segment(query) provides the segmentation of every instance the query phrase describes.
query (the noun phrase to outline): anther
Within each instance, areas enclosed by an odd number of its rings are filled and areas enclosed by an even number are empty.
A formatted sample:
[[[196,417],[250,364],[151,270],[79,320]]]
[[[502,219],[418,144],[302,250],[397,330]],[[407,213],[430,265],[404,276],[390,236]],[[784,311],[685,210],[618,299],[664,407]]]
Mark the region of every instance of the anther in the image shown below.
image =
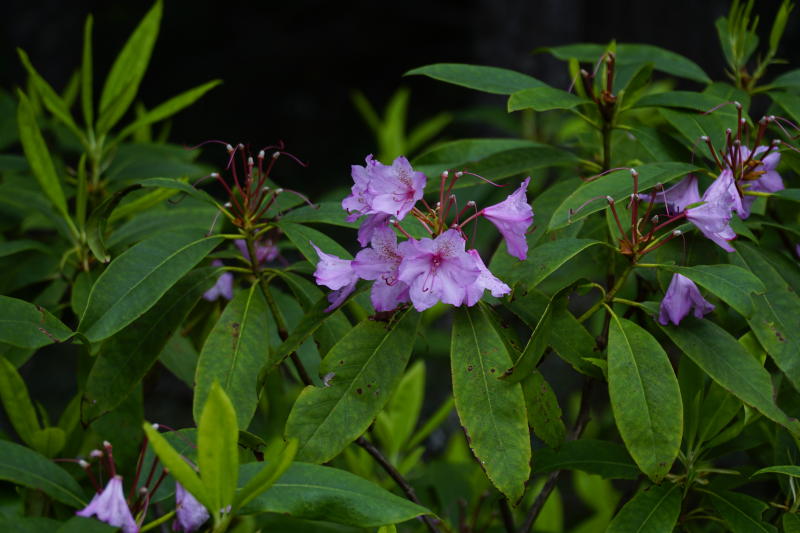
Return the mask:
[[[659,216],[658,215],[654,215],[651,219],[651,223],[653,224],[657,224],[659,220]]]
[[[103,443],[103,447],[106,448],[110,448],[111,446],[110,442],[106,440],[104,440]]]
[[[252,167],[253,165],[254,167],[254,161],[252,157],[248,157],[248,166]]]
[[[455,175],[456,178],[461,178],[463,176],[463,172],[461,171],[457,171]]]
[[[265,154],[264,150],[261,150],[258,154],[258,159],[264,159],[265,155]]]
[[[276,160],[280,156],[280,152],[279,151],[275,151],[272,156],[272,159]]]
[[[229,144],[226,145],[226,150],[230,153],[232,153],[234,150],[233,146]]]
[[[441,178],[446,179],[448,178],[449,174],[448,170],[444,170],[441,174]]]
[[[467,207],[475,207],[476,203],[472,200],[469,200],[466,204]]]
[[[634,177],[638,177],[639,175],[639,174],[635,169],[631,168],[630,171],[631,175]]]
[[[230,208],[232,207],[232,203],[230,202],[226,202],[223,204],[225,208]]]
[[[699,138],[702,142],[707,142],[709,141],[709,137],[705,135],[704,135]]]
[[[612,205],[616,202],[614,200],[611,196],[607,196],[605,197],[608,203]]]
[[[734,101],[733,103],[737,110],[742,110],[742,104],[737,101]]]
[[[103,453],[101,450],[95,449],[89,453],[89,456],[92,458],[99,458],[103,457]]]
[[[678,229],[674,230],[673,229],[672,235],[674,236],[678,236],[682,235],[682,231]]]
[[[154,423],[151,426],[154,430],[158,431],[160,427],[158,423]]]
[[[215,172],[212,172],[209,176],[215,179],[220,177],[219,173]]]
[[[279,189],[275,189],[275,191],[274,191],[276,195],[279,194],[280,194],[285,190],[282,188],[277,188]]]
[[[240,142],[237,146],[238,149],[244,149],[244,145],[241,143]]]
[[[86,461],[82,459],[81,458],[78,462],[79,466],[84,469],[90,468],[89,467],[89,463]]]

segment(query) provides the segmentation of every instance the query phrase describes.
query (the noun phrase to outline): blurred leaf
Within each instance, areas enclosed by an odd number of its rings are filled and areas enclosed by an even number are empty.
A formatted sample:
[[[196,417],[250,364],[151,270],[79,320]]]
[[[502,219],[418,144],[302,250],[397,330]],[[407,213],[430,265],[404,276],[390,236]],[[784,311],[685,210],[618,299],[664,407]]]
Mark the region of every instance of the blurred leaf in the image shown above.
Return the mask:
[[[223,240],[218,237],[208,237],[197,239],[196,231],[186,232],[177,231],[155,235],[137,244],[117,257],[98,278],[92,289],[78,328],[90,341],[95,342],[109,337],[129,324],[148,310],[179,280]]]
[[[214,499],[206,493],[204,484],[193,468],[189,465],[181,454],[173,448],[171,444],[149,423],[144,423],[142,427],[149,443],[169,473],[190,493],[208,509],[214,509]]]
[[[56,456],[64,447],[66,440],[66,434],[60,427],[47,427],[35,432],[32,437],[30,444],[32,448],[48,458]]]
[[[788,416],[775,404],[773,388],[769,373],[727,332],[719,326],[708,320],[686,317],[679,327],[663,326],[661,328],[677,346],[715,381],[747,404],[753,407],[770,419],[782,425],[795,434],[800,434],[800,422]]]
[[[8,419],[22,441],[33,447],[34,437],[41,429],[36,411],[30,398],[26,384],[13,365],[4,357],[0,355],[0,397]]]
[[[618,170],[587,183],[584,183],[563,201],[553,214],[549,224],[550,231],[562,228],[584,217],[608,207],[605,197],[610,196],[617,202],[621,202],[632,193],[632,178],[629,170]],[[650,163],[639,166],[635,169],[639,172],[639,195],[659,184],[665,185],[698,169],[695,166],[677,162],[665,162],[661,163]]]
[[[64,101],[53,89],[48,82],[41,77],[31,63],[27,55],[23,50],[18,48],[17,51],[21,61],[30,76],[34,86],[48,110],[60,121],[64,124],[80,139],[84,138],[83,134],[74,121],[70,113],[68,105]]]
[[[681,510],[681,491],[678,485],[668,482],[661,485],[653,485],[639,492],[621,508],[605,532],[610,533],[625,533],[633,531],[644,533],[671,533],[675,527]]]
[[[511,365],[511,358],[502,340],[486,316],[483,307],[475,309],[461,308],[457,311],[452,331],[451,352],[451,370],[456,408],[470,447],[492,483],[512,502],[517,502],[523,495],[525,483],[529,477],[531,452],[524,395],[520,384],[503,381],[497,378]]]
[[[80,71],[81,81],[81,106],[86,127],[92,129],[94,121],[93,100],[93,61],[92,40],[93,18],[90,13],[86,19],[84,27],[83,39],[82,62]]]
[[[800,69],[794,69],[782,74],[773,80],[769,85],[775,88],[796,88],[800,87]]]
[[[73,337],[73,332],[59,320],[50,313],[41,307],[19,299],[0,295],[0,342],[23,348],[37,349],[50,344],[64,342]]]
[[[366,528],[403,522],[424,514],[431,514],[428,510],[349,472],[326,466],[295,462],[291,464],[282,477],[267,491],[259,495],[245,507],[244,512],[255,512],[278,513],[311,520],[321,520]],[[241,466],[241,481],[249,479],[262,467],[254,462]]]
[[[236,293],[233,300],[229,302],[206,339],[198,360],[195,382],[193,409],[195,420],[199,420],[208,392],[217,381],[235,406],[239,428],[246,429],[256,410],[258,402],[258,378],[260,370],[268,363],[270,354],[267,324],[273,321],[260,286],[256,282],[247,290]]]
[[[304,223],[321,223],[351,228],[358,228],[359,224],[356,222],[346,222],[347,213],[342,207],[340,202],[322,202],[313,206],[303,206],[292,210],[281,217],[281,222]]]
[[[464,139],[446,142],[438,145],[412,160],[413,168],[423,172],[431,178],[438,176],[444,169],[456,169],[461,166],[478,161],[492,155],[512,149],[539,146],[544,146],[530,141],[519,139],[504,139],[483,138],[479,139]]]
[[[551,448],[558,448],[565,442],[566,430],[562,417],[562,412],[555,394],[549,384],[538,370],[534,370],[532,374],[521,383],[525,397],[528,422],[535,434]]]
[[[579,470],[592,474],[596,474],[608,479],[636,479],[640,474],[639,470],[624,447],[616,443],[584,438],[579,440],[565,442],[560,449],[556,451],[548,448],[544,448],[536,450],[533,457],[534,475],[543,474],[559,469],[574,470]]]
[[[591,103],[591,101],[559,89],[547,86],[526,89],[512,93],[507,102],[507,110],[511,112],[526,109],[531,109],[540,112],[558,109],[570,109],[579,105],[587,104]]]
[[[136,95],[138,88],[147,68],[158,32],[162,13],[162,0],[157,0],[134,31],[117,57],[105,82],[100,99],[97,129],[100,135],[107,133],[125,113]]]
[[[237,414],[232,403],[215,379],[207,393],[198,424],[197,450],[198,458],[197,464],[205,493],[211,505],[209,509],[215,514],[226,508],[233,503],[237,487],[239,462],[237,446],[238,439]]]
[[[655,69],[665,73],[703,83],[711,83],[711,80],[698,65],[681,55],[655,46],[644,44],[628,44],[616,43],[616,61],[618,65],[641,63],[652,63]],[[573,44],[564,46],[552,47],[543,49],[559,59],[565,60],[575,58],[582,62],[596,63],[609,47],[605,45],[595,44]]]
[[[612,314],[609,332],[608,355],[608,387],[614,417],[621,436],[632,456],[642,471],[652,480],[658,484],[669,471],[679,451],[683,427],[683,412],[679,387],[669,358],[658,342],[645,330],[633,322]]]
[[[438,80],[489,93],[509,95],[515,92],[528,88],[545,86],[542,82],[534,78],[518,72],[497,67],[473,65],[456,63],[437,63],[410,70],[404,75],[425,75]]]
[[[40,490],[55,500],[74,508],[84,507],[88,502],[81,488],[75,480],[64,470],[43,456],[23,446],[4,440],[0,440],[0,479],[19,485],[34,489]]]
[[[703,491],[711,496],[714,507],[730,528],[733,533],[754,533],[758,532],[771,533],[777,533],[777,529],[768,523],[762,520],[761,515],[769,506],[765,503],[750,496],[730,491]]]
[[[800,478],[800,466],[792,465],[776,465],[774,466],[766,467],[758,470],[751,475],[752,478],[757,475],[771,473],[788,475],[788,476],[796,478]]]
[[[800,517],[796,514],[784,513],[781,520],[784,533],[800,533]]]
[[[378,414],[374,429],[391,459],[396,457],[412,435],[418,421],[423,404],[425,384],[425,363],[421,360],[417,360],[404,374],[383,410]],[[388,428],[388,434],[379,431],[384,427]]]
[[[726,101],[718,97],[703,93],[684,91],[669,91],[669,92],[650,94],[641,98],[636,105],[636,107],[672,107],[686,109],[703,112],[711,111],[714,107],[726,103]]]
[[[415,338],[420,316],[415,310],[398,312],[390,323],[367,320],[357,325],[330,350],[321,363],[320,374],[330,375],[327,385],[322,387],[308,386],[303,390],[294,405],[286,424],[286,437],[299,439],[300,443],[297,458],[304,461],[319,463],[332,459],[366,430],[383,407],[401,378],[414,345],[409,340]]]

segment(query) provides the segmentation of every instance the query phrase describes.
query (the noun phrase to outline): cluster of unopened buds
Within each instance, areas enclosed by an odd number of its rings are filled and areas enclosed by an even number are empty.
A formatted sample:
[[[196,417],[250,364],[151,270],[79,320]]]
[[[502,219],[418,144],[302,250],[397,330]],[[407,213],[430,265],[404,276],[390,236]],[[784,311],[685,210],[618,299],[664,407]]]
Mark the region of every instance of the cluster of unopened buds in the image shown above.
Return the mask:
[[[455,183],[465,175],[477,176],[467,172],[441,173],[438,202],[432,207],[423,198],[427,180],[424,174],[413,169],[405,157],[399,157],[390,165],[385,165],[368,156],[364,166],[353,165],[352,171],[353,184],[350,195],[341,202],[350,222],[364,216],[358,231],[358,240],[362,247],[353,260],[346,260],[324,252],[311,242],[320,258],[314,275],[317,283],[335,291],[328,295],[331,310],[342,304],[353,291],[359,279],[374,281],[371,291],[371,300],[376,312],[390,311],[410,301],[419,312],[439,303],[473,306],[488,289],[495,298],[508,294],[511,288],[491,273],[476,250],[467,248],[466,227],[481,216],[491,221],[504,237],[508,252],[523,261],[527,254],[526,234],[533,220],[533,211],[525,195],[530,178],[525,179],[517,190],[500,203],[479,210],[471,200],[459,211],[456,198],[452,193]],[[409,215],[419,221],[430,236],[419,239],[413,238],[400,222]],[[398,243],[398,234],[406,239]]]
[[[168,474],[168,470],[162,469],[161,473],[156,477],[158,461],[154,459],[147,476],[137,491],[144,462],[146,442],[141,448],[137,465],[136,475],[127,497],[123,489],[123,478],[118,474],[113,456],[112,445],[106,441],[101,449],[93,450],[89,455],[89,461],[82,459],[76,461],[83,469],[95,489],[95,493],[88,505],[75,513],[79,516],[95,518],[110,525],[121,529],[122,533],[138,533],[142,522],[147,514],[152,495],[154,495]],[[187,533],[196,531],[207,521],[210,515],[203,505],[199,502],[176,481],[175,486],[175,518],[172,530]],[[102,484],[103,472],[108,476],[108,481],[103,488]],[[92,461],[97,461],[98,473],[94,472]]]

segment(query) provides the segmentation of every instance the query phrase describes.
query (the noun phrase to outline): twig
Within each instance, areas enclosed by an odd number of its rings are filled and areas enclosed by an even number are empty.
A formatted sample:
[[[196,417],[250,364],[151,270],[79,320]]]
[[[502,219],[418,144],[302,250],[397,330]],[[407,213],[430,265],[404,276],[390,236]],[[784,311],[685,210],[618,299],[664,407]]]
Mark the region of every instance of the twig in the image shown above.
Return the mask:
[[[523,525],[518,531],[518,533],[527,533],[531,531],[532,527],[543,507],[556,485],[559,477],[563,470],[557,470],[551,472],[541,491],[536,498],[528,512],[526,519]],[[574,425],[568,437],[568,440],[577,440],[582,433],[590,419],[590,409],[591,403],[590,398],[593,387],[595,381],[588,377],[583,386],[579,412]]]
[[[374,445],[361,435],[355,442],[371,455],[404,492],[409,500],[421,506],[421,504],[413,488],[396,469],[382,454]],[[439,533],[438,529],[434,521],[425,514],[419,517],[427,527],[431,533]]]

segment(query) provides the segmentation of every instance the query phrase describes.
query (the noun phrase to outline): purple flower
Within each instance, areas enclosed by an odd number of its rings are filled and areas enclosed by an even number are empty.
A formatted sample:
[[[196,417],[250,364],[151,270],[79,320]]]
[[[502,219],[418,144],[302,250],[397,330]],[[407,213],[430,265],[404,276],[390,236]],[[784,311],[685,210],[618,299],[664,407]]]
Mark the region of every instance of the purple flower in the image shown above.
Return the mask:
[[[697,318],[701,318],[716,307],[703,298],[694,282],[681,274],[675,273],[660,305],[659,322],[663,325],[667,325],[671,320],[674,325],[679,325],[680,321],[687,315],[692,307],[694,307],[694,314]]]
[[[335,291],[328,295],[328,299],[331,304],[325,311],[330,311],[341,305],[344,301],[353,291],[358,278],[351,265],[352,260],[345,260],[333,255],[322,252],[313,242],[309,242],[315,250],[320,259],[317,265],[314,273],[316,284],[325,286]]]
[[[734,239],[737,236],[729,224],[732,210],[742,209],[742,204],[733,182],[732,173],[726,169],[705,192],[702,199],[705,203],[699,206],[686,209],[686,218],[691,222],[708,238],[728,252],[736,251],[727,241]]]
[[[360,244],[365,247],[369,243],[376,228],[385,226],[391,216],[401,220],[409,213],[418,200],[422,198],[426,180],[424,173],[414,171],[405,157],[397,157],[390,167],[382,164],[369,155],[364,167],[353,165],[351,174],[354,181],[350,194],[342,202],[342,207],[349,213],[347,220],[351,223],[364,214],[368,219],[360,226],[358,237]]]
[[[667,214],[673,215],[684,211],[690,204],[701,202],[698,186],[698,180],[693,174],[688,176],[670,188],[665,190],[660,194],[655,194],[654,203],[665,203],[667,207]]]
[[[777,150],[773,150],[765,157],[761,160],[761,164],[752,169],[751,173],[760,173],[760,177],[754,180],[745,181],[749,186],[748,190],[760,192],[766,192],[770,193],[779,191],[785,188],[782,178],[776,169],[780,161],[780,154]],[[750,210],[756,198],[752,196],[745,196],[743,199],[743,206],[744,214],[741,218],[746,218],[750,215]],[[752,158],[757,159],[762,154],[769,149],[767,146],[759,146],[755,150]],[[746,147],[742,149],[746,152],[742,156],[745,161],[749,156],[749,152]]]
[[[533,211],[526,198],[526,190],[531,177],[527,177],[522,183],[519,188],[502,202],[483,209],[480,213],[492,222],[500,232],[506,241],[508,253],[522,260],[526,258],[528,247],[525,235],[533,219]]]
[[[210,301],[214,301],[221,297],[227,300],[231,300],[233,296],[233,274],[230,272],[224,272],[219,277],[213,287],[212,287],[203,294],[203,299]],[[219,267],[223,266],[222,260],[214,260],[212,263],[213,266]]]
[[[210,516],[205,507],[195,499],[193,495],[187,491],[180,483],[176,482],[175,487],[176,511],[176,519],[173,523],[172,530],[187,533],[195,532],[207,521]]]
[[[254,243],[256,258],[259,264],[261,264],[272,261],[276,258],[279,252],[278,247],[273,244],[271,240],[268,240],[263,243],[259,242]],[[243,239],[237,239],[234,242],[242,255],[246,260],[250,261],[250,257],[246,241]]]
[[[140,530],[131,513],[123,493],[122,477],[117,475],[111,478],[102,492],[94,495],[90,503],[83,509],[75,513],[79,516],[86,517],[95,516],[99,520],[115,527],[121,528],[123,533],[136,533]]]
[[[490,290],[491,294],[496,297],[500,297],[510,293],[511,290],[509,286],[494,276],[485,265],[477,250],[471,249],[466,252],[473,258],[474,262],[480,273],[476,279],[472,284],[464,288],[465,292],[464,303],[468,306],[473,306],[482,297],[485,290]]]
[[[409,286],[398,279],[398,268],[401,262],[402,258],[397,249],[397,236],[391,228],[383,227],[375,230],[372,236],[371,243],[372,247],[361,250],[351,264],[353,270],[360,278],[368,280],[375,280],[371,292],[371,301],[376,311],[389,311],[394,309],[401,303],[407,302],[409,298]]]
[[[422,311],[433,306],[439,301],[460,306],[465,297],[464,288],[472,284],[481,273],[472,256],[465,251],[465,241],[459,231],[451,228],[434,239],[426,238],[420,240],[412,239],[401,243],[398,247],[402,259],[398,269],[399,280],[409,285],[409,296],[416,310]]]

